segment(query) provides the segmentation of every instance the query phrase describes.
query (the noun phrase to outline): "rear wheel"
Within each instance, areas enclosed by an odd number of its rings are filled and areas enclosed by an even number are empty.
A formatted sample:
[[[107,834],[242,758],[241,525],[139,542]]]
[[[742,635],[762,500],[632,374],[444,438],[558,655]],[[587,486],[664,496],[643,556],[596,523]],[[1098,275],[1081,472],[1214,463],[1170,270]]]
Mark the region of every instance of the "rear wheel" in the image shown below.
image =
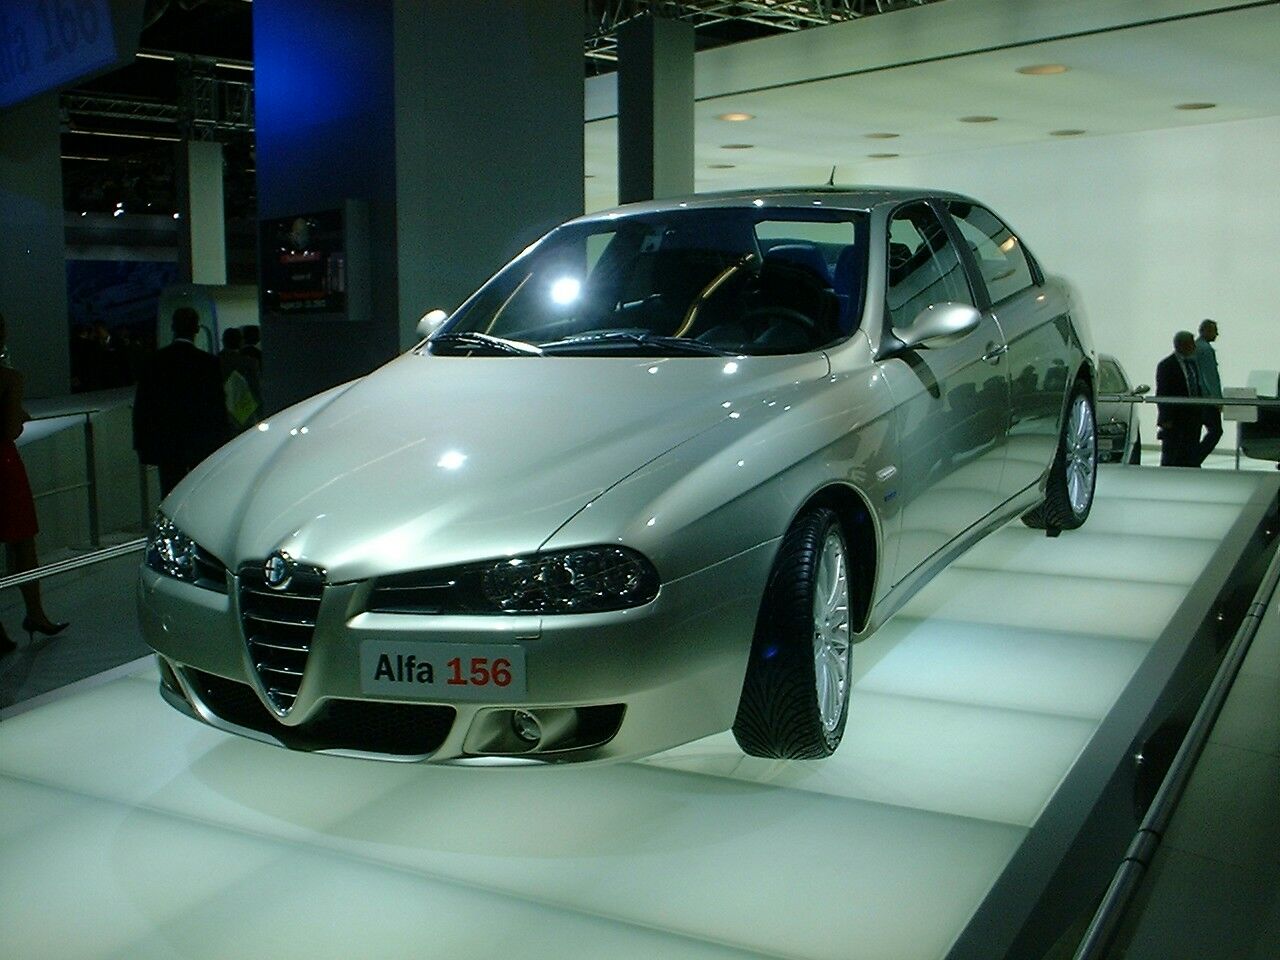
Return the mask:
[[[1094,406],[1087,382],[1078,380],[1073,388],[1054,461],[1048,477],[1045,501],[1021,517],[1028,527],[1052,531],[1077,528],[1085,522],[1091,509],[1096,485],[1097,465],[1097,442]]]
[[[851,682],[850,669],[851,628],[849,554],[838,519],[831,509],[817,508],[805,512],[785,535],[765,592],[733,732],[742,750],[753,756],[790,759],[811,759],[829,756],[840,743],[846,723]]]

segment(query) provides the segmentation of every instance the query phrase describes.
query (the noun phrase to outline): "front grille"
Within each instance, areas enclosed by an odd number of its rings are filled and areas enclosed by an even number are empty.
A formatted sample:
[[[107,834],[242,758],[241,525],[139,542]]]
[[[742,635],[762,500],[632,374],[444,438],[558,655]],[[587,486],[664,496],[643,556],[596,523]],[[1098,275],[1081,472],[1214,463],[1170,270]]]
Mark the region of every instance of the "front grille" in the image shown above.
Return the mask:
[[[296,565],[286,589],[274,590],[266,587],[262,564],[241,567],[239,575],[240,611],[244,634],[253,664],[271,701],[282,711],[291,709],[297,697],[311,645],[325,582],[324,572],[314,567]]]
[[[249,685],[192,669],[186,670],[207,708],[224,721],[270,735],[292,749],[307,750],[339,749],[396,756],[426,756],[438,750],[450,731],[455,718],[455,709],[442,705],[333,699],[324,701],[317,715],[297,727],[284,726],[265,708]]]

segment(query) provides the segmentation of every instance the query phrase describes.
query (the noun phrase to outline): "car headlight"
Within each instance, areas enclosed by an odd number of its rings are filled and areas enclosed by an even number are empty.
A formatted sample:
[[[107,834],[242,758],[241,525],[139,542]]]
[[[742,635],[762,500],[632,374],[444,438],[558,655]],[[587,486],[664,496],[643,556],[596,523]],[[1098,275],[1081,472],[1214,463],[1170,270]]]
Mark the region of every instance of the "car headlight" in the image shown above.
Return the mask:
[[[156,513],[147,540],[144,562],[147,567],[161,574],[211,589],[225,591],[225,571],[221,564],[204,551],[197,543],[184,533],[168,518],[161,513]]]
[[[656,597],[660,581],[650,561],[635,551],[622,547],[600,546],[479,563],[445,570],[425,571],[379,578],[370,597],[369,610],[385,612],[435,613],[573,614],[617,610],[643,605]]]

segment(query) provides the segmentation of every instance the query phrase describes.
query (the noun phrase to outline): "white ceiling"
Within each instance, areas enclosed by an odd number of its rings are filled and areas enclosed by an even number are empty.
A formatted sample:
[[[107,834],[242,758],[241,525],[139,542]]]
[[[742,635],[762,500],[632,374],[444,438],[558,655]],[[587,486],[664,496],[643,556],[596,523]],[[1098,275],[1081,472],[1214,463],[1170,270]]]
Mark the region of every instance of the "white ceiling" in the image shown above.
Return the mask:
[[[1051,130],[1082,129],[1095,136],[1280,115],[1280,4],[1224,6],[1220,3],[1113,1],[1110,5],[1078,0],[1082,28],[1102,31],[1030,44],[1016,36],[1072,33],[1061,12],[1075,3],[1048,5],[1027,0],[1020,12],[1038,8],[1054,13],[1049,23],[1019,24],[1017,32],[1002,18],[994,39],[1015,47],[947,56],[935,33],[919,34],[930,11],[943,11],[954,26],[955,50],[972,50],[982,19],[1013,9],[1004,0],[949,0],[939,4],[844,25],[795,34],[708,52],[699,56],[695,140],[696,190],[703,191],[772,184],[822,183],[837,166],[837,182],[874,181],[876,165],[893,165],[894,159],[869,159],[872,153],[897,153],[904,157],[956,152],[1052,138]],[[608,117],[586,123],[587,210],[616,203],[616,119]],[[743,65],[766,54],[768,80],[782,75],[788,41],[803,56],[810,49],[815,73],[836,73],[833,50],[848,46],[848,69],[865,73],[741,93],[724,92],[751,81]],[[861,40],[874,27],[879,48],[899,56],[909,48],[940,59],[896,67]],[[1120,28],[1114,14],[1122,7],[1130,15],[1174,14],[1175,19]],[[1049,77],[1017,74],[1018,66],[1064,63],[1070,71]],[[606,110],[610,100],[598,89],[588,95],[588,112]],[[738,124],[718,120],[716,115],[732,111],[752,113],[756,119]],[[1184,102],[1213,102],[1215,109],[1185,112],[1174,107]],[[811,41],[828,30],[841,44],[825,42],[819,56]],[[958,121],[969,115],[992,115],[996,122],[973,124]],[[895,139],[868,139],[873,132],[898,132]],[[1095,16],[1104,5],[1113,18],[1109,25]],[[752,149],[723,149],[729,143],[753,143]],[[1192,8],[1212,8],[1206,14],[1186,16]],[[734,169],[712,169],[712,163],[733,163]]]

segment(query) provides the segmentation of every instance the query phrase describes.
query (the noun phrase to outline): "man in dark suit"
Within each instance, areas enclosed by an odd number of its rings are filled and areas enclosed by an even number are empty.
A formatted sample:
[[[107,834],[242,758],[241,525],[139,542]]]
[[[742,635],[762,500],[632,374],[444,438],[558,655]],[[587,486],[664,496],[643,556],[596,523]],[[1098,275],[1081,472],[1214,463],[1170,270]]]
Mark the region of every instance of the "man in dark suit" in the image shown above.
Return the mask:
[[[1200,433],[1204,420],[1201,408],[1188,405],[1158,404],[1159,438],[1162,444],[1161,466],[1199,467],[1201,462],[1199,451]],[[1173,337],[1174,352],[1159,362],[1156,371],[1156,391],[1158,396],[1181,397],[1197,397],[1203,395],[1195,359],[1196,347],[1194,335],[1188,331],[1180,331]]]
[[[161,495],[166,496],[187,473],[227,439],[225,403],[218,359],[194,346],[194,339],[199,327],[198,313],[188,306],[174,310],[172,321],[175,342],[156,353],[139,378],[133,410],[134,447],[142,463],[158,465]]]

